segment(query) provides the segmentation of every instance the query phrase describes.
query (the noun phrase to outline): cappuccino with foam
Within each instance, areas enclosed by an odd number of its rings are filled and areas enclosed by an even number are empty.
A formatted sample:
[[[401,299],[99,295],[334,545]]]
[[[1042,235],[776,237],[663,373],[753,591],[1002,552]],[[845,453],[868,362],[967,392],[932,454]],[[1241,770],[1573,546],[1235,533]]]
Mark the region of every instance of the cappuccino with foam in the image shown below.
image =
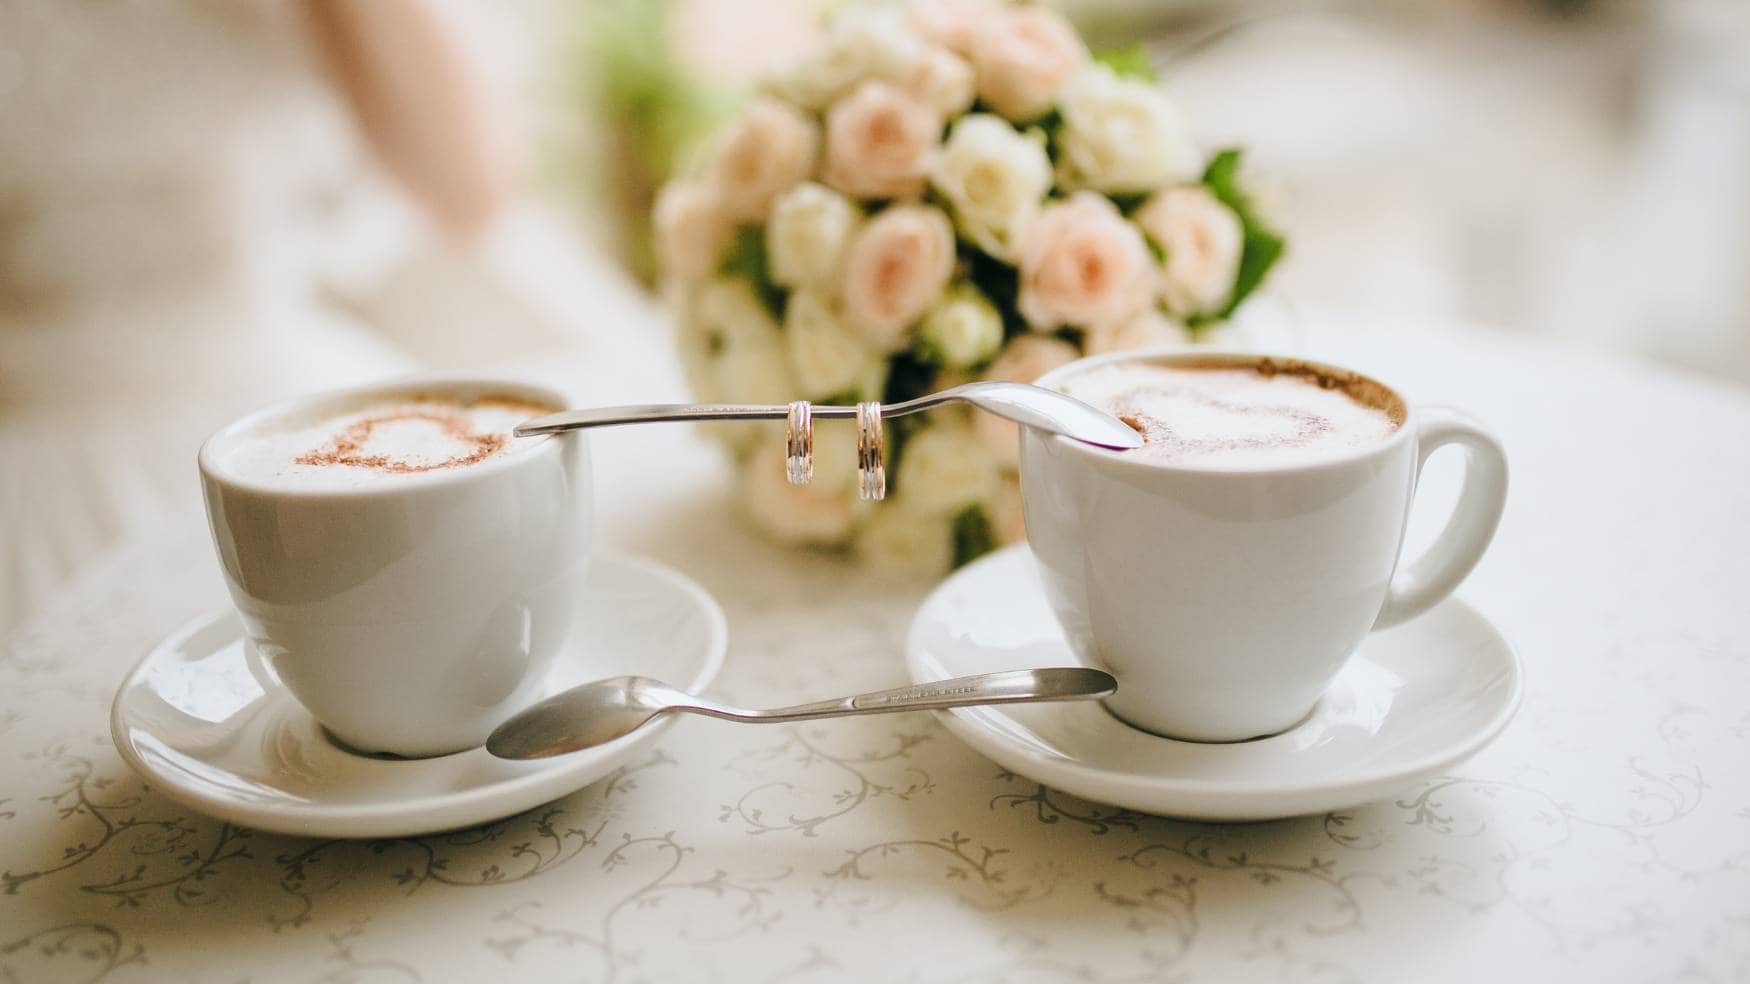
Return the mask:
[[[1145,436],[1146,445],[1126,455],[1167,465],[1252,467],[1306,462],[1381,443],[1396,433],[1404,418],[1404,406],[1391,392],[1361,376],[1344,375],[1297,363],[1263,360],[1249,364],[1180,362],[1176,364],[1118,363],[1101,366],[1068,378],[1061,386],[1067,393],[1119,416]]]
[[[333,737],[352,749],[409,756],[446,754],[479,745],[495,726],[531,701],[562,646],[582,589],[590,547],[591,494],[587,443],[579,432],[520,438],[511,435],[516,424],[564,405],[563,393],[509,381],[450,379],[393,382],[304,398],[244,417],[214,434],[198,455],[202,487],[218,558],[247,639],[242,658],[264,690],[288,690]]]
[[[219,457],[224,469],[253,481],[292,488],[341,489],[393,483],[411,476],[450,472],[481,465],[541,444],[541,438],[516,439],[511,432],[522,421],[556,411],[557,407],[508,394],[485,393],[467,397],[412,392],[352,400],[265,419],[237,435]]]
[[[1417,615],[1446,597],[1479,559],[1493,534],[1506,494],[1506,461],[1498,442],[1457,411],[1412,406],[1385,384],[1340,367],[1276,356],[1159,351],[1098,356],[1061,366],[1040,378],[1039,385],[1058,389],[1129,418],[1147,440],[1138,450],[1114,452],[1027,427],[1021,434],[1020,473],[1028,539],[1046,595],[1079,659],[1116,675],[1120,685],[1106,705],[1118,718],[1152,733],[1196,741],[1237,741],[1280,732],[1304,720],[1366,634]],[[1446,444],[1463,450],[1465,484],[1443,531],[1420,557],[1399,557],[1421,461]]]

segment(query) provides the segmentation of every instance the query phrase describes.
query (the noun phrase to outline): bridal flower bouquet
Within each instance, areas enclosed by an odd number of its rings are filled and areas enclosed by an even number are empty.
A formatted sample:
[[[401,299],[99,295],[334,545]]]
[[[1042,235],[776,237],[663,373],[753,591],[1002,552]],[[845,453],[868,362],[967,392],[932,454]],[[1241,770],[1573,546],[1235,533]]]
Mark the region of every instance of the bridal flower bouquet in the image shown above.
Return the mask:
[[[1138,52],[1093,57],[1069,24],[1048,8],[986,0],[925,0],[910,7],[850,8],[837,19],[817,49],[764,89],[717,137],[695,167],[663,188],[653,212],[665,280],[679,307],[682,360],[697,398],[713,402],[892,403],[975,378],[1028,381],[1081,355],[1186,340],[1228,317],[1259,284],[1284,249],[1238,184],[1238,151],[1201,154]],[[856,501],[853,433],[817,423],[815,481],[788,485],[782,436],[748,423],[721,425],[717,432],[737,456],[740,503],[754,524],[785,543],[852,547],[878,569],[938,573],[1022,534],[1014,424],[960,408],[888,422],[889,499],[876,504]]]

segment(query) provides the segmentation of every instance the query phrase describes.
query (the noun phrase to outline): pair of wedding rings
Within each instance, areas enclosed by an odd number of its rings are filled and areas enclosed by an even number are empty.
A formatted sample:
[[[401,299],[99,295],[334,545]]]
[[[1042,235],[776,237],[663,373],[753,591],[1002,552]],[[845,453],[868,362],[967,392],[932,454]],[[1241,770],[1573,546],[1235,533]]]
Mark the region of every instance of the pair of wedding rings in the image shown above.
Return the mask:
[[[881,404],[873,401],[857,403],[855,414],[859,497],[864,500],[879,500],[885,498],[886,490]],[[813,425],[812,406],[807,400],[789,403],[786,436],[786,467],[789,483],[797,485],[807,484],[813,478]]]

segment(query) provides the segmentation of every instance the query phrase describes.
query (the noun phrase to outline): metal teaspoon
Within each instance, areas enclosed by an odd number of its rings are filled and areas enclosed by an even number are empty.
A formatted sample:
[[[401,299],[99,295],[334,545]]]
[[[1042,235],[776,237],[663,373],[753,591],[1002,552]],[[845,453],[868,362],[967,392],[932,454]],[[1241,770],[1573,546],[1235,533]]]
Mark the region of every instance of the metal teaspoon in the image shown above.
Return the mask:
[[[653,718],[673,710],[750,723],[777,723],[830,717],[948,708],[971,705],[1103,698],[1116,691],[1116,679],[1103,671],[1078,666],[1007,671],[963,677],[768,710],[745,710],[693,695],[647,677],[623,676],[586,683],[554,695],[518,713],[493,731],[486,741],[486,749],[497,758],[539,759],[597,746],[633,732]]]
[[[995,381],[967,383],[908,401],[882,406],[883,419],[921,412],[952,402],[967,403],[1016,422],[1096,446],[1114,449],[1136,449],[1144,442],[1137,431],[1110,414],[1057,391],[1029,384]],[[563,411],[527,421],[515,428],[515,435],[522,437],[573,429],[646,422],[699,420],[786,419],[788,406],[701,404],[648,404]],[[852,419],[856,414],[854,406],[812,406],[813,419]]]

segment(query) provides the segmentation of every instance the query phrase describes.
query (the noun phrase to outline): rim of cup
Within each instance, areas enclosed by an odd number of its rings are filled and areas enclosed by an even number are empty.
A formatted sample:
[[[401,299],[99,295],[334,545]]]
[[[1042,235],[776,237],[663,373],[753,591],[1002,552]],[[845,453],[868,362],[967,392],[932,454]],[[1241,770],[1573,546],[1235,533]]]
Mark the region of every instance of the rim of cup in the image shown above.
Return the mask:
[[[247,477],[221,465],[222,452],[238,435],[274,418],[319,409],[322,405],[378,395],[388,396],[415,390],[435,396],[484,392],[501,392],[563,409],[571,403],[569,397],[553,387],[516,379],[458,374],[439,373],[409,375],[311,393],[281,400],[243,415],[222,426],[204,441],[196,457],[201,474],[229,486],[270,495],[300,498],[368,497],[402,495],[417,489],[479,482],[545,455],[555,454],[562,443],[551,439],[561,435],[548,434],[512,439],[533,445],[513,455],[497,455],[464,468],[440,470],[401,476],[395,481],[354,487],[305,487]]]
[[[1166,364],[1188,364],[1212,368],[1245,368],[1274,363],[1282,371],[1308,370],[1325,376],[1340,377],[1379,388],[1396,403],[1386,411],[1399,421],[1394,431],[1383,441],[1301,460],[1207,464],[1150,460],[1125,451],[1097,447],[1054,434],[1040,434],[1040,439],[1057,443],[1063,448],[1120,469],[1136,469],[1143,473],[1174,472],[1209,476],[1307,472],[1340,466],[1391,453],[1414,433],[1418,416],[1414,405],[1397,389],[1370,375],[1331,363],[1293,356],[1231,350],[1198,350],[1175,345],[1114,352],[1084,357],[1051,370],[1036,379],[1034,384],[1063,391],[1062,384],[1073,376],[1113,363]]]

